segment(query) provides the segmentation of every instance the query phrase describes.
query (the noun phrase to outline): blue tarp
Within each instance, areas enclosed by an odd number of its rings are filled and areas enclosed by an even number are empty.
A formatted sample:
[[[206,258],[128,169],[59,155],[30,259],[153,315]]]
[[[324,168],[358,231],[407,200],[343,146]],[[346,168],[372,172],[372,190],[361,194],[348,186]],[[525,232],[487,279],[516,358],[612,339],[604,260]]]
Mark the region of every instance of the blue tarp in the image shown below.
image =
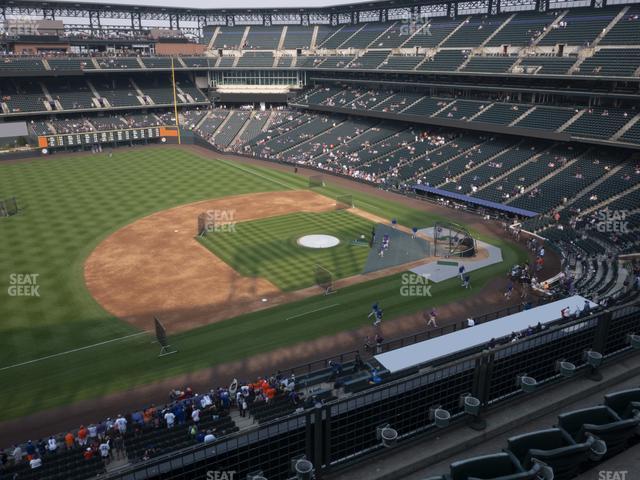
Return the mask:
[[[540,215],[536,212],[513,207],[507,205],[453,192],[425,185],[414,185],[414,190],[429,193],[440,196],[479,206],[517,215],[527,217],[534,217]]]

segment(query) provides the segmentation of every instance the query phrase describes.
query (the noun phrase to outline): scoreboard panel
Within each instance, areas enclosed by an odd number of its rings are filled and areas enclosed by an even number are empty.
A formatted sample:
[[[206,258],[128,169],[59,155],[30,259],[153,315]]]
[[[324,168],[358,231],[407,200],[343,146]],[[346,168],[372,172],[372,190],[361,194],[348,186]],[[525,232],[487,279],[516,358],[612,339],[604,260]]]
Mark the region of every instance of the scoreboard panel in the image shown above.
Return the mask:
[[[166,136],[175,136],[176,132],[175,127],[165,127],[155,126],[153,127],[144,127],[104,131],[63,134],[46,135],[38,137],[38,144],[40,148],[50,148],[69,147],[93,145],[98,144],[126,142],[160,138]]]

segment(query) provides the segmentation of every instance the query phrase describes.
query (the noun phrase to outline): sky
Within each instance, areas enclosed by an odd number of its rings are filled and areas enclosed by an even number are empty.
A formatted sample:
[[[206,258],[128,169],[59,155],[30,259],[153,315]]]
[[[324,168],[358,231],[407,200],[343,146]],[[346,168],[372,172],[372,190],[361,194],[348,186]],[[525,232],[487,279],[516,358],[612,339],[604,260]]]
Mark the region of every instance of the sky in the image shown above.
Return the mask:
[[[132,5],[177,7],[211,9],[234,8],[274,8],[291,7],[295,8],[310,7],[321,7],[353,3],[360,3],[367,0],[106,0],[102,1],[94,0],[80,0],[84,3],[102,3]]]

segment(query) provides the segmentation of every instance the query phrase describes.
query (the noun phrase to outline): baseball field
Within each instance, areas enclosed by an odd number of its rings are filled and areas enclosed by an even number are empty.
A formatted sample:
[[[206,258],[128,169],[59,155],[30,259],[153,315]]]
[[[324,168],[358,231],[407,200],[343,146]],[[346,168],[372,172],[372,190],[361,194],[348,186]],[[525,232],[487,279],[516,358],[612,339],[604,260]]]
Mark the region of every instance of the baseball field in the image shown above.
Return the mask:
[[[385,322],[436,305],[446,304],[473,295],[475,291],[460,289],[457,278],[433,285],[430,296],[400,296],[400,272],[344,286],[336,295],[308,294],[296,297],[296,291],[313,285],[313,265],[324,264],[340,279],[360,272],[368,250],[348,243],[371,230],[374,220],[331,208],[335,198],[350,193],[356,208],[377,218],[392,219],[409,228],[431,226],[439,217],[376,196],[331,186],[308,190],[308,178],[272,169],[208,158],[181,148],[145,148],[109,154],[58,156],[47,159],[0,163],[0,197],[17,196],[21,210],[18,216],[0,219],[0,386],[0,421],[127,389],[321,337],[327,337],[371,323],[367,317],[372,303],[379,302],[385,307]],[[210,207],[239,210],[235,235],[196,239],[196,215]],[[524,258],[524,252],[497,238],[481,238],[502,248],[504,262],[476,271],[473,279],[476,290]],[[151,316],[166,319],[171,342],[180,352],[158,359],[158,345],[153,343]],[[304,234],[328,232],[341,240],[340,246],[317,253],[299,246],[294,240]],[[274,301],[256,308],[250,299],[273,295]],[[175,258],[172,252],[188,243],[190,256]],[[234,312],[215,307],[232,301],[239,306]],[[176,223],[169,233],[157,229],[168,222]],[[219,262],[219,269],[212,272],[208,262]],[[118,309],[132,305],[140,307],[123,313]],[[127,245],[127,235],[141,235]],[[173,304],[167,292],[176,292]],[[255,214],[262,207],[268,214]],[[192,304],[197,315],[186,309]]]

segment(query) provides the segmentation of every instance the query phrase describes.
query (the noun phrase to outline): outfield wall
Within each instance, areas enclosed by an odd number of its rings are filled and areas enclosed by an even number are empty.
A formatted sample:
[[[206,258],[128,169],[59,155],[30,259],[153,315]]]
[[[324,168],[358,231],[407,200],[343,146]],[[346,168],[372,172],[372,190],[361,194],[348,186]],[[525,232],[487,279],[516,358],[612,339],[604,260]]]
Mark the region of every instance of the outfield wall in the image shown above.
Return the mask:
[[[429,417],[429,406],[439,406],[451,412],[451,426],[466,421],[460,399],[462,395],[469,394],[481,400],[484,411],[503,407],[507,403],[525,395],[515,381],[518,376],[525,374],[538,380],[537,392],[572,379],[561,377],[556,368],[556,362],[561,359],[575,363],[578,378],[591,370],[585,361],[584,352],[591,349],[603,354],[603,364],[614,363],[624,356],[636,351],[628,344],[628,334],[640,332],[640,306],[633,305],[620,307],[570,321],[559,320],[554,326],[518,341],[464,356],[452,352],[450,360],[439,365],[406,372],[385,384],[373,387],[349,397],[224,437],[214,443],[188,448],[103,477],[110,480],[179,479],[207,478],[208,472],[235,472],[234,478],[245,478],[248,473],[260,471],[270,480],[283,480],[295,477],[291,471],[291,458],[304,454],[314,465],[318,473],[329,472],[376,455],[384,448],[376,438],[376,428],[387,424],[399,432],[399,446],[425,436],[442,436],[446,429],[438,429]]]

